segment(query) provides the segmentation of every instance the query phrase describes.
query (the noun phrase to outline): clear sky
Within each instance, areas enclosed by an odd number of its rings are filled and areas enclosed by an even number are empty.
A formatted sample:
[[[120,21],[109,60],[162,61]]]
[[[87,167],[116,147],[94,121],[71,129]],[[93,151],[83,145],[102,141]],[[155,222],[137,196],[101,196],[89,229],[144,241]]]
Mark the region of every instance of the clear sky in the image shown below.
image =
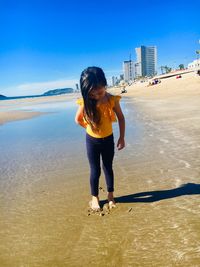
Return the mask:
[[[39,94],[54,88],[75,87],[75,83],[79,81],[81,71],[88,66],[95,65],[103,68],[109,81],[111,76],[122,74],[122,61],[129,59],[129,54],[135,59],[135,48],[144,45],[156,45],[158,50],[158,66],[165,65],[175,67],[182,63],[186,65],[196,58],[195,50],[200,49],[199,41],[200,37],[200,1],[172,0],[167,1],[153,0],[143,0],[137,1],[129,0],[40,0],[0,0],[0,93],[9,96]]]

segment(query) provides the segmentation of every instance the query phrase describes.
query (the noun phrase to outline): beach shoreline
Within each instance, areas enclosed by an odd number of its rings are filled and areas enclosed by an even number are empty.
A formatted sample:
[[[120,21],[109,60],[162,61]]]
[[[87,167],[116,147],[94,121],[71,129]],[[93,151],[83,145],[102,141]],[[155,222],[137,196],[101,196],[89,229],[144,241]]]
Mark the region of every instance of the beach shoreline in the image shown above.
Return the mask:
[[[198,90],[200,86],[200,78],[193,71],[192,73],[184,74],[181,79],[177,79],[174,77],[163,79],[161,83],[153,86],[148,87],[148,82],[141,83],[139,82],[130,86],[126,86],[127,93],[121,95],[121,87],[116,87],[108,88],[108,92],[112,94],[119,94],[123,97],[131,99],[134,103],[134,105],[138,105],[143,108],[149,107],[151,111],[156,117],[160,116],[161,120],[163,115],[165,118],[164,112],[169,108],[174,111],[178,115],[178,109],[176,105],[181,101],[181,104],[185,106],[182,108],[181,112],[187,112],[189,103],[190,103],[196,107],[199,100],[199,96],[200,94]],[[30,118],[44,114],[40,112],[34,112],[30,110],[32,105],[42,104],[46,103],[65,102],[71,100],[76,99],[80,97],[80,93],[73,93],[64,95],[44,97],[32,98],[19,99],[7,100],[0,101],[0,125],[16,120],[25,119]],[[17,111],[18,107],[23,107],[24,105],[30,108],[28,111],[24,110]],[[159,115],[158,115],[157,111],[159,111]],[[182,116],[182,113],[179,114]]]
[[[15,121],[18,120],[30,119],[39,116],[44,115],[49,113],[47,112],[33,111],[31,108],[40,104],[51,104],[65,102],[74,99],[76,99],[78,94],[74,93],[73,94],[69,94],[56,96],[52,96],[44,97],[45,96],[34,98],[24,98],[18,99],[4,100],[0,101],[0,126],[9,122]],[[25,110],[20,110],[18,109],[25,107],[23,106],[27,106]]]

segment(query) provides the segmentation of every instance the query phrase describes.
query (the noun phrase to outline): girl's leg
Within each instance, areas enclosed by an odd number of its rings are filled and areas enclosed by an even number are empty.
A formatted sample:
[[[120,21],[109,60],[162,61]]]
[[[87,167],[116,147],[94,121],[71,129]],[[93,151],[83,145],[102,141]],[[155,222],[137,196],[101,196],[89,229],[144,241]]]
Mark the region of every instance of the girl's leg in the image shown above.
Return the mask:
[[[89,162],[90,168],[90,179],[91,195],[94,196],[92,201],[95,201],[95,196],[97,201],[98,198],[99,188],[99,178],[101,173],[100,162],[100,151],[98,141],[96,138],[91,137],[88,135],[86,135],[86,144],[87,154]]]
[[[113,162],[114,154],[114,143],[113,136],[111,136],[107,138],[106,137],[105,141],[102,146],[102,152],[103,170],[104,170],[107,187],[108,195],[108,200],[112,200],[113,199],[114,183],[114,175],[112,166]]]

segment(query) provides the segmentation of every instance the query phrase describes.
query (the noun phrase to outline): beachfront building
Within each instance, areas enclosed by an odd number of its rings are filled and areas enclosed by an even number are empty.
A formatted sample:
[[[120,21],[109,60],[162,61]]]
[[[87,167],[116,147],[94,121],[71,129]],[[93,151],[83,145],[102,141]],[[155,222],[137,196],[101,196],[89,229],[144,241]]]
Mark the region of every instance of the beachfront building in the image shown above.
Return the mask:
[[[124,61],[123,64],[124,80],[125,82],[129,82],[128,83],[133,81],[135,77],[135,65],[133,61],[131,60],[127,60],[129,61]]]
[[[141,63],[142,62],[138,62],[136,63],[135,64],[135,77],[137,78],[142,76]]]
[[[157,63],[157,47],[155,46],[142,46],[138,48],[135,48],[136,52],[137,61],[136,66],[136,77],[137,77],[144,76],[142,77],[149,76],[147,77],[156,75]]]
[[[197,59],[195,60],[191,63],[188,64],[188,69],[200,69],[200,59]]]
[[[124,74],[120,74],[119,78],[120,82],[122,80],[124,80]]]
[[[118,77],[112,76],[112,86],[114,86],[118,84],[119,82],[119,81]]]
[[[112,76],[112,86],[115,86],[116,81],[116,77],[114,76]]]

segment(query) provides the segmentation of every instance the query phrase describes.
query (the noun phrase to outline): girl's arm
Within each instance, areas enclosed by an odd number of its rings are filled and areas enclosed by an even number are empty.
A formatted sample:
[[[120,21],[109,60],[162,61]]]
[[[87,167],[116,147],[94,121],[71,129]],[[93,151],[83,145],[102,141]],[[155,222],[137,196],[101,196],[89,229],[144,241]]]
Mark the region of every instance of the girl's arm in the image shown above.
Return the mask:
[[[75,117],[75,121],[76,123],[84,128],[86,128],[86,124],[84,120],[83,113],[84,106],[83,108],[83,106],[79,106],[79,107],[76,113]]]
[[[119,129],[120,135],[118,140],[117,145],[118,150],[120,150],[124,148],[125,146],[125,139],[124,141],[125,133],[125,119],[120,106],[119,101],[116,101],[115,103],[114,112],[115,112],[118,119]]]

